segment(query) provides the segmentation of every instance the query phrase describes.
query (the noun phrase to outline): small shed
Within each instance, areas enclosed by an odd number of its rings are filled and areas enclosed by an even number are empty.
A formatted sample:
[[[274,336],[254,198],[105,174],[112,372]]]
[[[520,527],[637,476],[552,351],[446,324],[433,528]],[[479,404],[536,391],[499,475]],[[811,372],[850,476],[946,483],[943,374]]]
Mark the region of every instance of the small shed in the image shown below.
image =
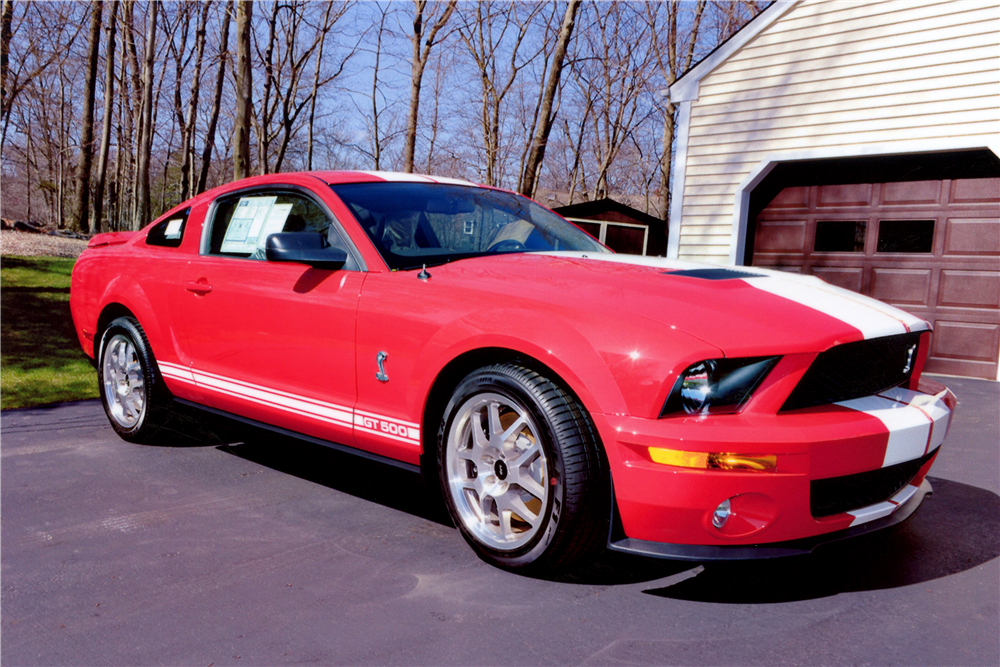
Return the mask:
[[[667,246],[666,221],[660,219],[609,198],[603,198],[597,200],[568,205],[553,209],[557,213],[566,218],[616,252],[628,254],[655,256],[665,256]]]
[[[933,372],[997,379],[1000,350],[1000,7],[995,0],[878,0],[864,3],[839,0],[777,0],[735,35],[670,86],[670,98],[679,112],[669,225],[668,257],[711,262],[762,266],[817,275],[834,284],[883,300],[930,321],[935,329],[926,369]]]

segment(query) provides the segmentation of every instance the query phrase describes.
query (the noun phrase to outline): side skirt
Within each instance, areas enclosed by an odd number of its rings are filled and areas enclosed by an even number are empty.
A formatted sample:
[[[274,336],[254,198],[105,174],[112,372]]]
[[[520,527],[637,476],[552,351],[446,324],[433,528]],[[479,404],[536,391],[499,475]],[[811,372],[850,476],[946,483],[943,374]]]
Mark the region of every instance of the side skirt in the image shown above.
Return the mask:
[[[352,447],[310,436],[259,421],[183,399],[173,398],[176,403],[229,419],[295,439],[326,447],[342,452],[405,470],[414,473],[421,474],[420,466],[407,463]]]

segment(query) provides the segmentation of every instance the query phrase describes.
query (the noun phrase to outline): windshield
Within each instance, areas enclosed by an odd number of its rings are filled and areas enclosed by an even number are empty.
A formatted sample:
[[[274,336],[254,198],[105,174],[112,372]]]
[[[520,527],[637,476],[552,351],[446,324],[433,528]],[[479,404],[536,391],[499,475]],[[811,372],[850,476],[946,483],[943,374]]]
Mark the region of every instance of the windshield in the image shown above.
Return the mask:
[[[394,270],[418,268],[465,258],[490,254],[555,250],[570,251],[609,252],[603,246],[569,222],[525,197],[505,192],[469,186],[419,183],[381,182],[332,185],[332,189],[352,212],[390,268]]]

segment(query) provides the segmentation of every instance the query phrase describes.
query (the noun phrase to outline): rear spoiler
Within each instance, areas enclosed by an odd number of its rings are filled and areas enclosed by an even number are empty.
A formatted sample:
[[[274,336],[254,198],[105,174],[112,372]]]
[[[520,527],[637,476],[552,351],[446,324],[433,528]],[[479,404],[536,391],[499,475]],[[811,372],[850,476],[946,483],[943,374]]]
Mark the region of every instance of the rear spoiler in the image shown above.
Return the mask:
[[[138,232],[131,231],[125,232],[114,232],[98,234],[91,238],[87,247],[90,248],[114,245],[120,245],[125,243],[132,239]]]

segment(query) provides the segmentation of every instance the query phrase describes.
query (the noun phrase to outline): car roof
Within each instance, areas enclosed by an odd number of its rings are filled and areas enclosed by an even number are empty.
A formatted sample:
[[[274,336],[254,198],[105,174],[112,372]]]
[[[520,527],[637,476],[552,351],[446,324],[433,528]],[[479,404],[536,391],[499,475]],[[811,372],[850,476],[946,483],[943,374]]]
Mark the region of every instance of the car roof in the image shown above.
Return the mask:
[[[330,185],[350,183],[379,182],[397,182],[449,184],[478,187],[480,185],[461,179],[399,172],[383,171],[315,171],[309,173]]]

